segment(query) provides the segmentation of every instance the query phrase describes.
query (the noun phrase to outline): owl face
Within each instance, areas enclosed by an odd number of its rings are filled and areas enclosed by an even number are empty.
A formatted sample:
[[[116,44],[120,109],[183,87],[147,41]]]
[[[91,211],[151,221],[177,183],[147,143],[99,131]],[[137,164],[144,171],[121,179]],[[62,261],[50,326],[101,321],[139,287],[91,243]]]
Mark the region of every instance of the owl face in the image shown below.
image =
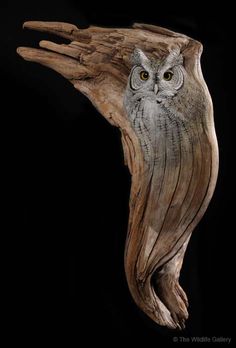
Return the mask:
[[[183,58],[179,51],[180,50],[174,50],[162,61],[157,61],[151,60],[139,49],[135,49],[132,58],[133,67],[130,74],[128,88],[130,91],[131,96],[135,96],[138,98],[144,97],[161,105],[166,100],[174,97],[184,84],[184,77]]]

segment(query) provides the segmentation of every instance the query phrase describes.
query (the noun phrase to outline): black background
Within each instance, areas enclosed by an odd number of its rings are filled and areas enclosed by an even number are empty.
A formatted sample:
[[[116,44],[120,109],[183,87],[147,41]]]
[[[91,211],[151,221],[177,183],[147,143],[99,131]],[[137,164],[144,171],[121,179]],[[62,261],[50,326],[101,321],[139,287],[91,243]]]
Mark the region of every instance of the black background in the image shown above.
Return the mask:
[[[124,343],[129,339],[133,344],[142,343],[147,347],[164,343],[171,343],[173,336],[189,338],[199,336],[233,337],[230,327],[233,297],[232,283],[234,279],[232,265],[234,224],[234,205],[231,199],[235,194],[234,179],[235,173],[234,166],[235,154],[233,150],[234,134],[233,122],[235,115],[233,104],[234,99],[233,20],[233,8],[212,6],[210,12],[200,3],[180,7],[179,3],[175,5],[150,5],[146,2],[135,9],[119,2],[118,8],[114,8],[114,2],[107,5],[100,3],[93,4],[75,0],[43,1],[30,2],[23,0],[19,2],[1,2],[1,86],[2,121],[7,120],[7,125],[2,128],[3,136],[7,136],[2,149],[7,158],[6,167],[10,183],[2,182],[8,191],[8,198],[13,206],[10,222],[16,222],[17,228],[9,231],[11,247],[12,279],[13,285],[9,287],[16,304],[18,321],[38,333],[50,332],[56,321],[68,322],[70,329],[68,336],[79,344],[84,336],[88,342],[94,338],[98,344],[108,342],[111,346],[121,339]],[[40,39],[59,40],[51,35],[22,30],[22,23],[27,20],[62,21],[85,27],[91,24],[103,26],[129,26],[136,21],[154,24],[187,34],[203,43],[202,69],[213,99],[215,114],[215,120],[220,152],[220,172],[215,194],[205,216],[194,232],[187,251],[181,275],[181,282],[188,295],[190,303],[190,315],[185,332],[176,332],[159,327],[141,313],[134,304],[128,291],[123,268],[123,255],[128,217],[128,205],[130,182],[128,170],[124,165],[119,131],[107,123],[84,96],[80,94],[64,79],[56,73],[44,67],[23,61],[15,52],[17,46],[36,47]],[[67,302],[67,314],[63,316],[65,302]],[[19,311],[27,316],[24,321]]]

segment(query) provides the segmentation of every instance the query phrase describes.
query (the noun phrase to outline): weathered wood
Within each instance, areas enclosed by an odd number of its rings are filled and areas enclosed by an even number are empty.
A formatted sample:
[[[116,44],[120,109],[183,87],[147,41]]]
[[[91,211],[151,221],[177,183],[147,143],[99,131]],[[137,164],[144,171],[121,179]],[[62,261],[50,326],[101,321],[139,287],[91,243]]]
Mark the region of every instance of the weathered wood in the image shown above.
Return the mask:
[[[128,283],[132,296],[139,307],[158,324],[174,328],[183,328],[188,315],[188,300],[178,281],[184,255],[191,233],[205,212],[214,191],[218,169],[218,150],[214,127],[212,105],[210,96],[201,72],[200,61],[202,44],[184,35],[159,27],[143,24],[134,24],[133,28],[108,28],[90,27],[86,29],[80,29],[71,24],[54,22],[32,22],[24,23],[24,28],[55,34],[69,40],[69,44],[58,44],[48,41],[40,41],[40,49],[21,47],[17,49],[18,54],[26,60],[39,63],[55,70],[66,78],[81,92],[86,95],[105,118],[113,125],[120,128],[126,164],[132,176],[132,183],[130,199],[130,212],[125,254],[125,269]],[[199,94],[198,100],[199,116],[189,128],[188,136],[181,141],[188,147],[187,141],[192,137],[193,144],[191,156],[182,155],[182,165],[178,175],[180,179],[173,193],[173,183],[176,178],[176,173],[170,170],[163,174],[162,196],[157,195],[160,175],[158,167],[150,180],[150,173],[145,163],[143,153],[138,139],[124,110],[123,98],[131,65],[130,56],[136,46],[148,55],[160,59],[173,49],[179,48],[184,58],[184,68],[198,86]],[[156,228],[159,228],[160,232],[157,237]]]

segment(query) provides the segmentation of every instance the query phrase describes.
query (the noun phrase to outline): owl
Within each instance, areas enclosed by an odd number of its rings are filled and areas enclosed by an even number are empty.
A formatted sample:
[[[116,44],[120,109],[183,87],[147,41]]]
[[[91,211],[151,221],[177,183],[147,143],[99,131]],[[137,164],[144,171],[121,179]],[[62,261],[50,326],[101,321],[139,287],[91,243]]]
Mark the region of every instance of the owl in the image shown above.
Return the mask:
[[[191,102],[194,107],[194,103],[190,98],[190,94],[188,88],[187,74],[183,66],[183,57],[178,49],[172,50],[167,57],[162,60],[149,59],[140,49],[135,49],[132,58],[132,67],[125,94],[124,103],[125,109],[142,147],[144,158],[147,164],[152,165],[160,165],[165,153],[162,149],[163,145],[169,150],[172,161],[177,160],[180,138],[185,134],[188,121],[193,112],[186,105]]]

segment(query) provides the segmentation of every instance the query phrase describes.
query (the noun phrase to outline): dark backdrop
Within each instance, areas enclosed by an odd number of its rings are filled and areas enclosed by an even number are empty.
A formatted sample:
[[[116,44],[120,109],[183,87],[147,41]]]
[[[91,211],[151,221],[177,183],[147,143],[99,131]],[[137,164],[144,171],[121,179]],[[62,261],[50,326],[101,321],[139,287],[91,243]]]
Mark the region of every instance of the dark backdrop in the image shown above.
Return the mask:
[[[111,346],[119,340],[143,343],[148,347],[160,343],[171,343],[173,336],[190,338],[197,336],[233,337],[230,326],[233,297],[232,283],[233,277],[232,261],[233,257],[234,209],[231,197],[235,195],[234,178],[234,166],[235,154],[233,149],[234,135],[233,121],[235,112],[232,104],[234,97],[233,22],[232,8],[212,6],[211,11],[207,11],[204,5],[190,5],[186,7],[177,5],[136,5],[138,9],[130,9],[121,2],[104,6],[101,2],[94,4],[74,0],[42,1],[1,2],[1,74],[3,118],[8,124],[1,130],[7,138],[2,151],[10,154],[6,159],[10,182],[8,186],[10,200],[14,207],[11,211],[11,219],[18,225],[11,234],[13,283],[11,290],[15,299],[19,322],[39,334],[50,332],[56,321],[68,322],[70,329],[69,337],[79,344],[84,336],[89,341],[94,338],[98,344],[108,342]],[[105,26],[129,26],[135,21],[160,25],[191,36],[203,42],[202,69],[214,102],[216,130],[218,135],[220,154],[220,169],[218,182],[214,196],[207,212],[193,234],[186,255],[181,275],[181,282],[190,300],[190,317],[185,331],[180,333],[158,327],[142,314],[134,304],[127,288],[123,265],[123,256],[128,217],[128,202],[130,186],[130,177],[127,169],[124,165],[119,131],[107,123],[84,96],[80,94],[64,78],[44,67],[23,61],[15,52],[17,46],[36,46],[41,39],[55,39],[49,35],[22,30],[21,25],[27,20],[64,21],[85,27],[90,24]],[[66,316],[64,312],[64,301],[68,304]],[[26,315],[26,319],[22,319],[22,310]]]

